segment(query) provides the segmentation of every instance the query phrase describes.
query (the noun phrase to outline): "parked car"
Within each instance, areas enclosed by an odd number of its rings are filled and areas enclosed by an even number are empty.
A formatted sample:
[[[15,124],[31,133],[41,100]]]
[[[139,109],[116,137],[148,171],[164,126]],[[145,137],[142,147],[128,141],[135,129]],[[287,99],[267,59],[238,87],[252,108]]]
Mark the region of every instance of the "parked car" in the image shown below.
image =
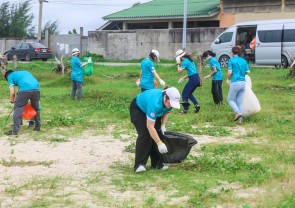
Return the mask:
[[[5,51],[4,54],[5,56],[7,53],[8,60],[11,60],[15,54],[19,60],[24,60],[29,61],[33,59],[42,59],[42,61],[48,61],[46,60],[52,57],[52,53],[51,48],[48,48],[43,45],[39,43],[33,42],[23,42],[17,44],[9,50]]]
[[[222,67],[227,67],[228,60],[231,56],[231,48],[237,45],[244,49],[244,50],[241,56],[259,65],[274,65],[278,67],[286,68],[292,64],[294,55],[295,57],[295,19],[284,19],[282,20],[276,20],[256,21],[239,23],[229,28],[219,35],[216,40],[212,43],[211,48],[216,55],[216,58],[220,61]],[[255,38],[255,48],[251,49],[248,44]]]

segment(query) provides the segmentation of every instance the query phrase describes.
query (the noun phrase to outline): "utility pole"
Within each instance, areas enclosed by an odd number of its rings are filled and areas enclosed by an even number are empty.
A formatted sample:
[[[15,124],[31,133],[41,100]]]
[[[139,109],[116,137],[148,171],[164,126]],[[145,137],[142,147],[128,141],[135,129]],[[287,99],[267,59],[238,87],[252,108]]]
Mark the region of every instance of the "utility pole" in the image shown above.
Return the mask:
[[[186,38],[187,22],[187,0],[184,0],[184,10],[183,25],[183,34],[182,45],[182,49],[185,50],[186,50]]]
[[[46,0],[39,0],[39,15],[38,30],[38,39],[39,43],[41,39],[42,23],[42,16],[43,2],[49,2]]]

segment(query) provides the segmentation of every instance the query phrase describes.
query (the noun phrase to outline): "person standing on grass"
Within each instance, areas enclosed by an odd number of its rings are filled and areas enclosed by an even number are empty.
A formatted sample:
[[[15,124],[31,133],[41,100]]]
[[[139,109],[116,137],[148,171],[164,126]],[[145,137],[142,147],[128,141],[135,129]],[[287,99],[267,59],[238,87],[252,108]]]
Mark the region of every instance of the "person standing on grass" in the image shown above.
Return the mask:
[[[78,48],[74,48],[72,51],[72,57],[71,61],[72,67],[71,77],[72,83],[72,90],[71,97],[73,101],[75,98],[76,92],[77,90],[77,97],[79,101],[81,100],[82,92],[83,74],[83,70],[82,68],[88,64],[88,62],[84,63],[83,64],[79,58],[80,52]]]
[[[178,83],[180,83],[184,81],[184,79],[188,78],[189,80],[186,84],[182,92],[182,104],[184,108],[185,109],[180,112],[180,114],[186,114],[189,109],[189,105],[190,105],[188,101],[189,99],[193,102],[195,109],[195,113],[199,112],[200,108],[200,106],[197,100],[194,96],[193,94],[197,87],[201,86],[201,83],[199,75],[195,64],[192,59],[192,58],[187,52],[180,49],[176,53],[176,57],[177,67],[178,73],[182,73],[185,69],[187,71],[187,75],[179,79]]]
[[[210,79],[208,78],[213,77],[212,80],[212,84],[211,91],[213,98],[214,103],[217,105],[218,105],[222,104],[223,98],[222,89],[223,75],[221,67],[219,62],[215,59],[216,54],[209,50],[203,53],[203,58],[205,58],[207,62],[211,63],[210,64],[210,67],[212,71],[210,74],[204,77],[206,79]]]
[[[38,82],[32,74],[27,71],[17,71],[7,70],[2,68],[2,72],[5,78],[8,82],[10,91],[10,103],[14,103],[13,125],[13,129],[5,133],[7,135],[17,135],[19,131],[22,120],[22,114],[27,103],[30,99],[30,102],[37,114],[34,118],[35,124],[34,131],[40,131],[41,124],[39,103],[40,101],[40,87]],[[15,87],[18,87],[18,94],[15,93]]]
[[[140,75],[139,79],[140,79],[139,85],[141,86],[141,92],[145,91],[146,90],[153,89],[155,88],[154,77],[156,77],[162,86],[165,86],[165,82],[160,78],[156,71],[154,63],[156,61],[160,61],[159,57],[159,53],[157,50],[153,49],[150,53],[148,58],[145,58],[141,63],[141,68]]]
[[[138,134],[136,143],[134,171],[138,173],[146,171],[145,166],[147,162],[149,157],[151,158],[151,168],[158,169],[167,170],[168,166],[164,166],[160,158],[160,154],[163,154],[168,152],[166,145],[162,142],[158,134],[159,129],[164,134],[166,130],[165,124],[167,123],[170,111],[174,108],[180,109],[180,102],[179,104],[180,94],[176,88],[172,87],[165,90],[157,89],[153,89],[147,90],[136,96],[133,100],[130,105],[130,115],[131,121],[135,127]]]
[[[228,66],[228,76],[227,81],[230,85],[228,96],[228,102],[231,107],[235,113],[234,121],[238,121],[238,124],[241,124],[242,120],[243,105],[243,97],[245,90],[246,81],[245,79],[245,75],[250,73],[250,71],[247,62],[242,58],[237,55],[241,52],[239,47],[233,47],[232,50],[233,57],[229,59]]]

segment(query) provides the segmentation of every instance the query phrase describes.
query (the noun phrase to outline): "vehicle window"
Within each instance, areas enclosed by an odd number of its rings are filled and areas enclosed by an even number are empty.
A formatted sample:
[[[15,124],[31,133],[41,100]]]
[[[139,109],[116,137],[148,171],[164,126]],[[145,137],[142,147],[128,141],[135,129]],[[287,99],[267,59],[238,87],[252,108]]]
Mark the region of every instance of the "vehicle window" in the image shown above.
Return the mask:
[[[223,34],[219,37],[220,43],[230,42],[232,40],[233,32],[227,32]]]
[[[25,43],[24,42],[21,46],[21,49],[29,49],[29,44]]]
[[[21,43],[18,44],[13,47],[16,49],[20,49],[21,45]]]
[[[32,47],[35,48],[47,48],[45,46],[39,43],[31,43]]]
[[[295,42],[295,29],[288,29],[284,30],[284,33],[283,42]]]
[[[263,31],[258,31],[258,35],[260,42],[266,42],[264,43],[275,42],[281,42],[282,38],[282,30],[267,30]]]

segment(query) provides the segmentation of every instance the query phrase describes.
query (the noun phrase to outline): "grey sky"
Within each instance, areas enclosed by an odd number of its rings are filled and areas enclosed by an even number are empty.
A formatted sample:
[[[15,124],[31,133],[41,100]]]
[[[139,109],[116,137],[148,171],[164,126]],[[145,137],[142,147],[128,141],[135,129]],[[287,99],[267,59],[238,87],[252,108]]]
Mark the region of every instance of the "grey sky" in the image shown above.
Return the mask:
[[[79,32],[79,27],[84,27],[84,35],[87,35],[87,31],[97,29],[105,23],[102,19],[102,17],[115,12],[131,7],[135,3],[139,2],[143,3],[151,0],[48,0],[48,3],[43,3],[43,15],[42,26],[44,26],[46,22],[58,20],[59,22],[60,34],[67,34],[69,30],[75,29]],[[34,14],[34,25],[36,25],[36,31],[38,27],[39,4],[39,0],[32,0],[32,11]],[[21,0],[12,0],[11,3],[21,2]]]

